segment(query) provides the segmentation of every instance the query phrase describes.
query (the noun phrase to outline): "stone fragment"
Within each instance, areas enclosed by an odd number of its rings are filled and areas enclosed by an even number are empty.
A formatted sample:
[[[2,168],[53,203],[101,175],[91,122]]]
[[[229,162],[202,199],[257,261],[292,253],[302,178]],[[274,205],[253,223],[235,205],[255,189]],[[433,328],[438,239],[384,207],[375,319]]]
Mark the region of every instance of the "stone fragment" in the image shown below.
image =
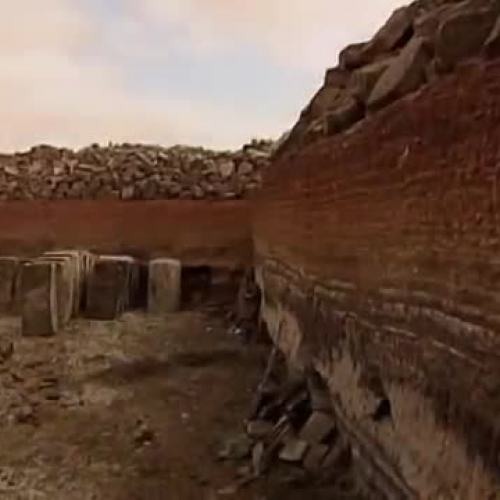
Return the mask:
[[[342,50],[339,55],[339,68],[343,70],[350,70],[355,69],[372,62],[373,58],[368,49],[370,44],[363,42],[349,45]]]
[[[225,178],[230,177],[234,174],[235,170],[235,165],[234,161],[230,160],[229,160],[222,162],[219,166],[219,171],[221,176]]]
[[[352,72],[349,82],[349,91],[355,98],[361,102],[366,103],[367,99],[381,76],[388,68],[394,60],[394,55],[362,67]]]
[[[319,444],[335,430],[335,423],[331,415],[325,412],[315,411],[308,420],[302,429],[299,435],[300,439],[312,445]]]
[[[148,312],[152,314],[172,313],[177,311],[180,307],[181,291],[181,265],[179,261],[171,259],[160,258],[151,261],[149,265],[148,304]]]
[[[300,463],[303,459],[307,451],[309,444],[303,440],[293,437],[289,437],[285,442],[283,447],[279,454],[279,458],[285,462],[294,463]]]
[[[408,93],[417,89],[425,80],[425,74],[426,66],[430,59],[429,54],[425,39],[419,38],[414,38],[401,52],[399,56],[394,60],[381,76],[370,95],[368,99],[367,106],[370,110],[375,110],[385,106]]]
[[[474,4],[467,8],[453,10],[441,23],[437,33],[435,45],[436,58],[441,68],[445,70],[451,70],[460,62],[480,54],[497,21],[498,15],[492,8],[484,8],[478,9]]]
[[[323,86],[317,92],[312,99],[305,111],[305,114],[308,119],[313,119],[322,116],[325,112],[335,108],[342,100],[345,96],[345,91],[342,89],[333,87]]]
[[[99,256],[94,262],[87,281],[86,304],[86,316],[93,319],[107,320],[111,320],[115,319],[124,312],[129,300],[129,290],[131,275],[131,268],[134,261],[131,257],[123,256]]]
[[[340,68],[337,65],[336,67],[330,68],[326,70],[324,80],[324,86],[339,88],[344,88],[347,86],[350,76],[349,72]]]
[[[17,277],[20,267],[20,262],[18,258],[12,257],[0,257],[0,314],[8,314],[13,313],[16,282]]]
[[[369,43],[369,48],[374,55],[384,54],[391,51],[400,46],[404,46],[413,34],[413,20],[412,9],[408,6],[404,6],[395,10],[383,26],[382,26]]]
[[[58,319],[60,316],[58,311],[56,282],[57,262],[34,261],[24,265],[22,269],[21,287],[22,305],[21,315],[22,321],[22,334],[25,336],[49,336],[58,332],[60,327]]]

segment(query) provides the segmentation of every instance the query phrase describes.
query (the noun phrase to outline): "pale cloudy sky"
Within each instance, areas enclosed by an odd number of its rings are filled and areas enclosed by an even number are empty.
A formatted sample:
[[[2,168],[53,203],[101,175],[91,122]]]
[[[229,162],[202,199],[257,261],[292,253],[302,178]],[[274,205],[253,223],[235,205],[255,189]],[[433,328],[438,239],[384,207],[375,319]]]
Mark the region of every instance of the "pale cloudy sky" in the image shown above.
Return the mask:
[[[201,144],[218,148],[232,148],[255,136],[277,136],[292,125],[300,110],[321,82],[325,68],[335,64],[339,50],[347,44],[368,38],[403,0],[212,0],[0,0],[0,151],[22,149],[41,143],[79,147],[93,142],[122,141],[158,143],[166,145],[177,143]]]

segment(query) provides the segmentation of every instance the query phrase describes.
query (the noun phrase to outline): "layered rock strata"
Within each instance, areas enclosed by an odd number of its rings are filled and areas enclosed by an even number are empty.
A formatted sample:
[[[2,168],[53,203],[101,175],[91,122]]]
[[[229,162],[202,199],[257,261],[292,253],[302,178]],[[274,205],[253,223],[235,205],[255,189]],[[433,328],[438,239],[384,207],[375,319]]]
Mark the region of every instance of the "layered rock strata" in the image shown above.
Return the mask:
[[[274,339],[298,368],[320,374],[328,385],[337,414],[372,492],[386,498],[425,498],[464,499],[497,498],[500,487],[499,401],[495,391],[500,379],[500,331],[497,280],[500,245],[499,186],[500,62],[467,64],[365,120],[348,132],[325,138],[280,158],[266,176],[254,220],[258,279],[262,292],[262,314]]]

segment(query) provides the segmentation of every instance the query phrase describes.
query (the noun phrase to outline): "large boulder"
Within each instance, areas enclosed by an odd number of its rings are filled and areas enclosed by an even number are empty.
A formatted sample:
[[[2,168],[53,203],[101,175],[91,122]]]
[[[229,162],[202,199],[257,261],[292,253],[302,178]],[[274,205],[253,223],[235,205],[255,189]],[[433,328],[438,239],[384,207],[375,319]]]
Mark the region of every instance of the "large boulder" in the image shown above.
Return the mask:
[[[338,65],[340,69],[346,71],[355,69],[372,62],[374,57],[370,50],[370,46],[368,42],[362,42],[349,45],[340,51],[338,61]]]
[[[477,6],[467,3],[468,8],[457,8],[448,13],[442,21],[437,32],[435,43],[436,58],[440,68],[444,71],[452,70],[457,64],[480,54],[493,29],[498,17],[498,8],[495,6],[489,6],[478,9]]]
[[[59,321],[60,315],[58,308],[57,285],[57,262],[35,261],[23,265],[21,277],[21,306],[22,334],[25,336],[49,336],[58,332],[60,327]]]
[[[413,12],[411,6],[404,6],[395,10],[383,26],[382,26],[369,43],[370,49],[375,55],[383,54],[405,45],[413,35]]]
[[[362,67],[352,72],[349,83],[349,90],[359,101],[366,103],[367,99],[381,76],[388,68],[397,56],[392,56]]]
[[[55,283],[57,299],[58,322],[60,327],[64,327],[69,321],[73,315],[74,305],[75,268],[73,259],[69,256],[43,256],[35,261],[38,262],[50,262],[55,264]]]
[[[425,39],[416,37],[403,49],[399,55],[390,65],[380,78],[371,93],[367,103],[368,108],[372,111],[383,107],[408,93],[417,89],[424,83],[426,76],[426,67],[430,60],[428,45]]]
[[[344,48],[339,55],[339,68],[343,70],[353,70],[373,62],[380,56],[402,47],[409,41],[413,33],[413,12],[410,7],[405,6],[395,10],[388,20],[379,30],[369,42],[364,42],[352,44]]]
[[[347,129],[356,122],[363,118],[364,114],[363,108],[355,97],[347,95],[335,108],[327,112],[324,117],[324,133],[327,135],[332,135]]]

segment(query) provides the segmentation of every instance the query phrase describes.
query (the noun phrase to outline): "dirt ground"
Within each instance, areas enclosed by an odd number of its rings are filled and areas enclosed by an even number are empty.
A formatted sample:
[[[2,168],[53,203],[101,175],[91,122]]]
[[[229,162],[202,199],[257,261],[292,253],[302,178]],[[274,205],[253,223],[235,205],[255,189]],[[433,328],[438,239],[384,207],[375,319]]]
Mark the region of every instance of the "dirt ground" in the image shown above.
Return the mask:
[[[20,337],[19,320],[4,317],[0,321],[0,498],[7,500],[172,500],[209,500],[227,497],[245,500],[269,500],[284,492],[286,480],[263,480],[238,491],[230,491],[237,475],[238,464],[217,461],[216,446],[232,433],[239,432],[265,365],[268,346],[249,347],[237,339],[220,317],[202,311],[181,313],[164,318],[153,318],[141,313],[129,313],[117,322],[74,321],[65,332],[52,339],[28,339]],[[9,339],[13,339],[14,351],[9,359]],[[302,494],[288,498],[304,498]]]

